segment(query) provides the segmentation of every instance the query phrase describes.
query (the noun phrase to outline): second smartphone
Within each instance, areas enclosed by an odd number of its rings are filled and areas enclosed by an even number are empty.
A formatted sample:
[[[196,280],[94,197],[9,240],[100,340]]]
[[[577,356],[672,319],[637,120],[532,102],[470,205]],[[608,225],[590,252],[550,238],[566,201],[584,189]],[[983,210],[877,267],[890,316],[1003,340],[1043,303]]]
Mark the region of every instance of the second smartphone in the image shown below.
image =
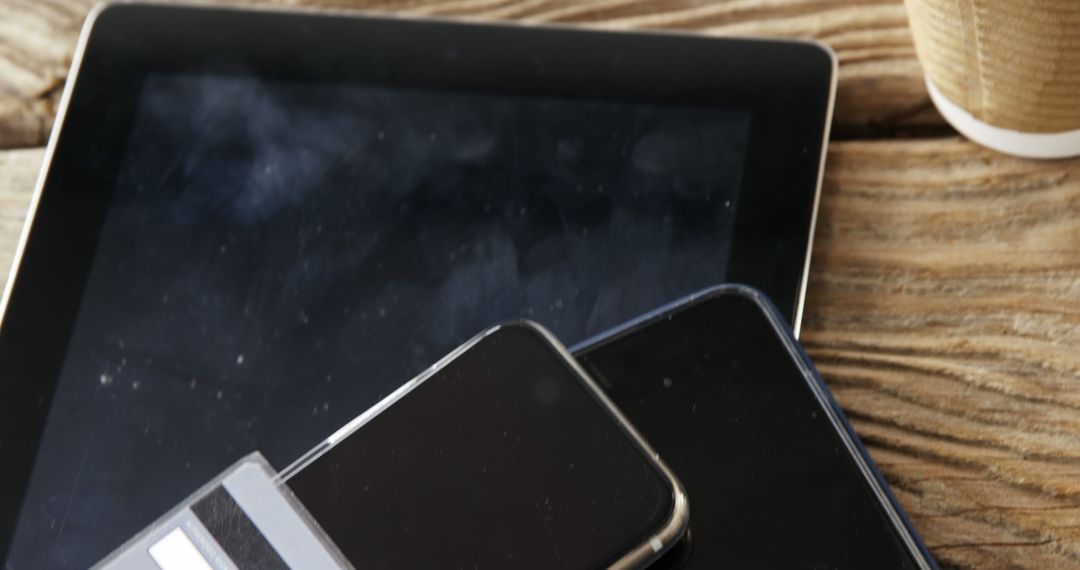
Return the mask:
[[[780,314],[760,292],[743,286],[720,286],[671,305],[572,350],[582,364],[680,477],[694,503],[688,538],[657,565],[666,568],[934,568],[934,562],[903,515],[885,483]]]
[[[498,326],[473,339],[341,429],[282,474],[291,490],[348,560],[358,568],[638,568],[654,560],[685,534],[688,506],[680,483],[560,344],[539,326],[523,322]]]

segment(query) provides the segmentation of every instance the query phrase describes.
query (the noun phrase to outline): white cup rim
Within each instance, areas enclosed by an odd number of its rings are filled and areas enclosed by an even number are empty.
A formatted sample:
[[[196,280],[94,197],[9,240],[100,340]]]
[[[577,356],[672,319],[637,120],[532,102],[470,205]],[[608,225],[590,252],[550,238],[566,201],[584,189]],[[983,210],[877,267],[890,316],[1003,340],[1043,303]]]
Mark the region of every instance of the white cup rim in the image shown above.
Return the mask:
[[[1080,129],[1053,133],[1030,133],[993,126],[978,119],[961,107],[946,98],[927,76],[926,83],[930,98],[944,118],[958,131],[973,141],[994,150],[1008,154],[1026,158],[1047,159],[1056,159],[1080,156]]]

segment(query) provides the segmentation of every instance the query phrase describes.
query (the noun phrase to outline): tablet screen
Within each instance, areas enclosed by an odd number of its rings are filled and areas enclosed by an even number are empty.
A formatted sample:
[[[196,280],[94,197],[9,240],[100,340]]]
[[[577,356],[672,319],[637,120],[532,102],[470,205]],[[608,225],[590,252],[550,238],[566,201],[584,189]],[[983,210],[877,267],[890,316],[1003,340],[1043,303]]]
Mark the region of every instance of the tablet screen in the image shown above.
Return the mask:
[[[258,449],[279,469],[483,327],[523,316],[547,325],[565,343],[574,344],[655,306],[724,280],[751,117],[749,110],[356,85],[271,82],[248,75],[155,74],[143,81],[136,114],[63,365],[7,562],[12,567],[82,568],[96,561],[244,454]]]

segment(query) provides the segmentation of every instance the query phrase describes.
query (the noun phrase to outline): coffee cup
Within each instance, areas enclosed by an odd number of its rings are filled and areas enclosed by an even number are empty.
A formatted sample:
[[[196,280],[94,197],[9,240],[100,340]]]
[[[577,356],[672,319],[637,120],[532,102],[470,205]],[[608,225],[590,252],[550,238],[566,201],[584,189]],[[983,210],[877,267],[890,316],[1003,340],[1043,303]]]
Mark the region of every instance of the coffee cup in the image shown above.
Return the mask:
[[[1080,155],[1080,0],[906,0],[916,51],[923,68],[930,97],[945,119],[960,132],[977,143],[1008,154],[1033,158],[1060,158]]]

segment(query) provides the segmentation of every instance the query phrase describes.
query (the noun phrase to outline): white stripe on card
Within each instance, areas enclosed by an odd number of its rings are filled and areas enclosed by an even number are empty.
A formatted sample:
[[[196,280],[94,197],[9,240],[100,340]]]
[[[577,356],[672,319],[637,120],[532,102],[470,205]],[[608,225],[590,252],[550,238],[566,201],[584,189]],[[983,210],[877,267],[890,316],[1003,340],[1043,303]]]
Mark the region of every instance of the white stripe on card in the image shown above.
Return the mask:
[[[177,527],[160,540],[149,547],[148,552],[161,570],[214,570],[181,528]]]

